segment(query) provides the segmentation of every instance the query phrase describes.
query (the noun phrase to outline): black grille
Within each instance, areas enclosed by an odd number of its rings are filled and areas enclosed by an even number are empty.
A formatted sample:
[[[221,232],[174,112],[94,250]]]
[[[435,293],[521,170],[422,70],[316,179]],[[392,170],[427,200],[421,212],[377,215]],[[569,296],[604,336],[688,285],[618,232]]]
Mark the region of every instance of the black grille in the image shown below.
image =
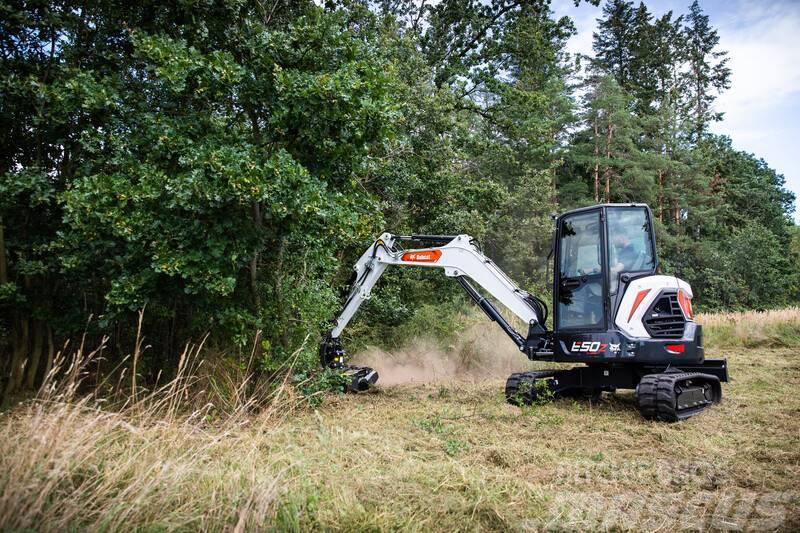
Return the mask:
[[[676,293],[665,293],[658,298],[645,315],[644,324],[647,331],[654,338],[679,338],[683,337],[685,323],[685,319],[681,310]]]

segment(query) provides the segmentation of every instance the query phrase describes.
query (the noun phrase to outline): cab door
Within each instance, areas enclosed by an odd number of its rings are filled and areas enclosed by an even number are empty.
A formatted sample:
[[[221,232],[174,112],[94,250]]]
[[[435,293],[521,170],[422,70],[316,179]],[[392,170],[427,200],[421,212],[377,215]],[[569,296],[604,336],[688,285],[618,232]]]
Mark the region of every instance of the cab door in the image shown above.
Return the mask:
[[[560,217],[558,225],[554,283],[555,330],[559,332],[572,330],[591,331],[606,331],[605,297],[606,289],[604,233],[600,208],[580,211]]]

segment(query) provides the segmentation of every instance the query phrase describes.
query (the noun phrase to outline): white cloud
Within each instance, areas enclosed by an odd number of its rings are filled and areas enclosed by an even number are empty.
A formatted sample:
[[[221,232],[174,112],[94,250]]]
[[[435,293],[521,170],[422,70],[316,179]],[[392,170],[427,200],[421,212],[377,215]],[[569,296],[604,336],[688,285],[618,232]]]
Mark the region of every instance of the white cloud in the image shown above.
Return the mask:
[[[552,7],[556,17],[567,16],[571,18],[576,28],[577,33],[567,43],[567,51],[572,54],[577,54],[592,55],[592,46],[593,32],[596,27],[596,18],[600,16],[602,12],[600,8],[587,3],[581,3],[577,8],[571,0],[558,0],[554,2]]]
[[[714,131],[729,135],[736,147],[764,158],[768,164],[786,177],[786,186],[800,196],[800,152],[794,147],[800,134],[800,57],[797,46],[797,33],[800,28],[800,4],[792,2],[748,2],[741,0],[728,5],[712,23],[718,28],[721,48],[729,52],[729,65],[732,70],[732,87],[720,96],[715,104],[716,109],[725,113],[724,120],[713,127]],[[795,213],[796,220],[800,222],[800,212]]]
[[[740,2],[737,9],[720,22],[718,26],[721,48],[729,52],[729,65],[732,70],[732,87],[718,98],[717,107],[731,116],[739,113],[752,115],[756,108],[770,108],[787,99],[797,98],[800,87],[800,63],[797,51],[797,33],[800,28],[800,5],[770,3],[750,5]]]

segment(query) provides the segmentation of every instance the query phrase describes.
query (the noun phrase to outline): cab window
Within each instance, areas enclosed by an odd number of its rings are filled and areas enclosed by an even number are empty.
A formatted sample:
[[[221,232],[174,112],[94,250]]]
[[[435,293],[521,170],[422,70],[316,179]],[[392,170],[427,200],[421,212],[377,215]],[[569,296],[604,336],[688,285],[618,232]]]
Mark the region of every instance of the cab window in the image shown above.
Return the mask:
[[[600,214],[598,210],[566,216],[561,223],[559,250],[558,323],[557,328],[599,327],[603,325],[603,283]]]
[[[608,250],[610,281],[609,288],[612,295],[616,293],[619,281],[619,276],[624,273],[652,272],[655,267],[652,232],[646,210],[642,208],[609,208],[607,212],[608,226]]]

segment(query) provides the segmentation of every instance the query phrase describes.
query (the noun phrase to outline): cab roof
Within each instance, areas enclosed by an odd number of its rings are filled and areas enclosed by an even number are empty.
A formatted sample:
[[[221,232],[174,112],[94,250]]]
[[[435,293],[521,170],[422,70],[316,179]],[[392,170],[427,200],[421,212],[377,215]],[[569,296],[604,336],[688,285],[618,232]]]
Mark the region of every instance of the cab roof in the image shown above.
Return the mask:
[[[599,208],[603,208],[614,207],[612,208],[628,207],[645,208],[650,212],[649,204],[641,203],[605,203],[601,204],[597,204],[590,206],[574,209],[557,215],[553,217],[555,221],[567,215],[594,210]]]

